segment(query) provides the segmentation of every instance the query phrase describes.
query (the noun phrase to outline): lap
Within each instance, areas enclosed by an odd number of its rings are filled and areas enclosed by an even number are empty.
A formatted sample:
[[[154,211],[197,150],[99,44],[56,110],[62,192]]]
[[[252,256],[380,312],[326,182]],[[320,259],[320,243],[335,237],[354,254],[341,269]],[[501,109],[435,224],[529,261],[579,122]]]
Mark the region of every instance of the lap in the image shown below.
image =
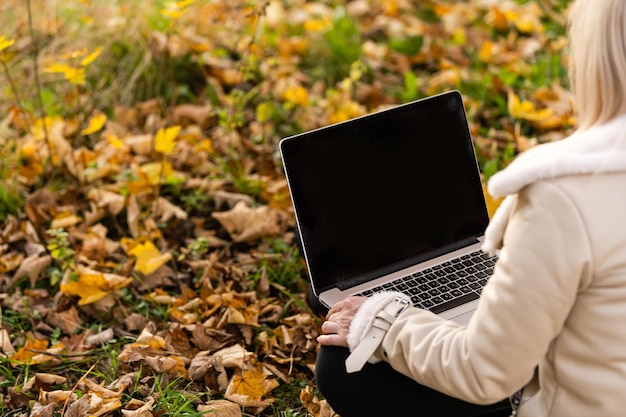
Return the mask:
[[[473,417],[500,417],[509,415],[510,407],[507,400],[488,406],[471,404],[444,394],[424,386],[394,370],[386,363],[368,364],[359,372],[347,374],[344,363],[349,353],[346,348],[323,346],[319,351],[316,369],[316,383],[325,398],[337,413],[343,417],[360,416],[358,417],[395,415],[402,416]]]

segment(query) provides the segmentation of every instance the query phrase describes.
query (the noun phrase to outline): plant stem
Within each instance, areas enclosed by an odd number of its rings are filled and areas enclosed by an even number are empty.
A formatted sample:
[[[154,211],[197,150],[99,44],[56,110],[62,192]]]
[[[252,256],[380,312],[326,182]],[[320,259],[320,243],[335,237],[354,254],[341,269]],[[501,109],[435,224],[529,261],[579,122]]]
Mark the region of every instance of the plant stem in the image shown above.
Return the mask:
[[[44,173],[46,170],[51,160],[52,150],[48,133],[46,117],[46,113],[42,96],[42,88],[39,76],[39,67],[38,63],[39,53],[39,48],[33,25],[32,14],[32,7],[31,0],[26,0],[27,5],[28,25],[29,31],[33,44],[33,66],[35,85],[37,92],[37,96],[36,101],[43,127],[44,137],[48,150],[48,155],[44,164]]]

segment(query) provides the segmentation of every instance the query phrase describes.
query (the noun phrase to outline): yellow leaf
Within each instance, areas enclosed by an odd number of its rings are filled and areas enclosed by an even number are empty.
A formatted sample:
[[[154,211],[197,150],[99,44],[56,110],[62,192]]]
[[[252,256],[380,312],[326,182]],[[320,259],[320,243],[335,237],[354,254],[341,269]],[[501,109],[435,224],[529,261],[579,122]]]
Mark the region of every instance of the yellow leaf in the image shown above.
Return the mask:
[[[527,100],[522,101],[511,89],[508,94],[508,109],[511,116],[515,118],[526,120],[534,122],[545,120],[553,115],[553,110],[550,108],[540,109],[536,109],[533,103]]]
[[[50,224],[50,228],[54,229],[59,228],[65,228],[73,226],[83,221],[83,219],[79,216],[69,211],[63,211],[55,216]]]
[[[259,104],[256,108],[256,119],[261,123],[265,123],[271,120],[274,113],[274,108],[272,104],[268,102],[264,102]]]
[[[65,77],[71,84],[78,85],[85,85],[86,81],[86,73],[84,68],[72,68],[64,73]]]
[[[12,39],[8,39],[4,36],[0,36],[0,52],[14,44],[16,42]]]
[[[103,47],[97,47],[96,50],[81,60],[80,65],[80,66],[85,67],[89,65],[92,62],[99,56],[102,51]]]
[[[264,369],[262,364],[257,362],[242,372],[234,375],[225,393],[224,397],[227,399],[247,407],[255,407],[257,411],[266,407],[272,403],[273,399],[265,397],[280,384]]]
[[[138,244],[128,252],[130,254],[136,257],[136,263],[134,269],[146,275],[147,275],[155,271],[173,258],[170,253],[161,254],[159,250],[149,241],[145,241],[147,242]]]
[[[305,21],[303,26],[306,32],[321,32],[327,29],[332,24],[329,18],[326,19],[322,19],[310,20]]]
[[[499,7],[494,6],[490,12],[487,17],[488,17],[489,23],[493,26],[495,30],[501,32],[505,31],[508,27],[508,21],[505,13],[501,11]]]
[[[44,66],[44,71],[50,73],[64,73],[67,71],[71,70],[71,66],[70,68],[67,64],[59,63],[54,63],[45,67]]]
[[[517,10],[508,10],[504,12],[505,15],[508,20],[513,23],[518,31],[525,34],[536,33],[543,33],[545,30],[541,20],[543,13],[540,7],[533,3],[529,3],[524,6],[522,6]]]
[[[93,270],[83,268],[76,271],[79,273],[79,280],[62,283],[60,286],[61,291],[68,294],[81,296],[78,305],[86,305],[97,301],[103,298],[113,291],[124,287],[132,282],[132,278],[126,278],[118,275],[98,272]]]
[[[155,150],[164,154],[167,155],[172,153],[175,147],[176,143],[176,139],[180,131],[181,127],[179,126],[175,126],[165,129],[159,129],[156,135],[155,142]]]
[[[38,353],[34,351],[45,351],[48,346],[48,341],[44,340],[30,339],[30,338],[26,340],[26,344],[21,348],[17,352],[11,356],[11,360],[16,361],[22,363],[31,363],[34,356],[38,354]]]
[[[114,148],[120,150],[126,149],[126,144],[115,135],[111,134],[110,135],[106,135],[106,139],[109,144]]]
[[[304,87],[300,86],[290,86],[283,94],[283,98],[288,102],[296,105],[303,106],[308,105],[309,98],[308,91]]]
[[[161,184],[167,178],[171,176],[174,172],[172,168],[171,164],[167,162],[162,163],[156,162],[146,163],[140,167],[141,173],[145,181],[150,185],[155,186]]]
[[[78,85],[85,85],[86,74],[84,68],[74,68],[66,64],[58,63],[54,63],[44,68],[44,71],[50,73],[63,73],[65,78],[73,84]]]
[[[98,113],[90,118],[89,123],[87,128],[83,129],[80,133],[84,136],[100,131],[104,126],[107,120],[107,116],[102,113]]]
[[[482,187],[488,212],[489,218],[492,218],[498,208],[503,200],[503,198],[495,198],[489,193],[487,189],[486,184],[483,183]]]
[[[213,152],[213,148],[212,141],[209,139],[203,139],[201,142],[196,145],[194,149],[198,150],[199,151],[205,151],[210,153]]]
[[[481,61],[485,63],[489,63],[490,62],[493,55],[494,47],[494,45],[492,41],[486,40],[488,41],[484,42],[479,52],[479,57]]]

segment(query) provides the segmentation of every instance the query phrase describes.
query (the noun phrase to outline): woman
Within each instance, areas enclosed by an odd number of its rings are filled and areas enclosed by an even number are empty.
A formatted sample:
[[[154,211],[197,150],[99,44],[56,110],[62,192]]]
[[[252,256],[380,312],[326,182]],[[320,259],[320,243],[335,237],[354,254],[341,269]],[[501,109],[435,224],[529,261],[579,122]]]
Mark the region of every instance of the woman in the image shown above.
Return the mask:
[[[316,369],[317,384],[329,403],[341,416],[408,415],[464,416],[507,415],[513,410],[519,417],[623,416],[626,409],[626,0],[574,0],[570,13],[569,35],[571,43],[570,75],[576,99],[579,125],[575,134],[561,141],[539,146],[522,154],[508,168],[490,178],[489,191],[496,196],[507,196],[486,231],[485,251],[499,251],[499,260],[480,300],[479,307],[467,326],[458,325],[426,311],[411,307],[402,309],[395,293],[383,293],[370,298],[352,297],[331,307],[318,340],[321,346]],[[351,368],[360,368],[360,362],[370,359],[360,371],[347,373],[345,361],[350,351],[356,352],[349,363]],[[377,342],[369,338],[374,319],[384,335]],[[374,346],[374,355],[362,358],[365,345]]]

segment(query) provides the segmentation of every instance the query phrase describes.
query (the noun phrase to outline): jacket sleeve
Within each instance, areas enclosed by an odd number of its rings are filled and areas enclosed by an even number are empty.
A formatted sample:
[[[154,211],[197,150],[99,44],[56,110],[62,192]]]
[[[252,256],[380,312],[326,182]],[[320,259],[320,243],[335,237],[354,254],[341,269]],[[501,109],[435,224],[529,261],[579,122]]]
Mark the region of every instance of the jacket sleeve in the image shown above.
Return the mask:
[[[511,395],[531,380],[535,368],[561,330],[574,303],[580,287],[589,279],[591,272],[591,251],[585,225],[576,206],[562,189],[552,182],[539,182],[521,191],[504,237],[504,244],[493,274],[482,293],[478,309],[466,327],[441,318],[427,311],[412,308],[404,312],[393,324],[384,338],[378,353],[398,371],[425,385],[455,397],[474,403],[493,403]]]

